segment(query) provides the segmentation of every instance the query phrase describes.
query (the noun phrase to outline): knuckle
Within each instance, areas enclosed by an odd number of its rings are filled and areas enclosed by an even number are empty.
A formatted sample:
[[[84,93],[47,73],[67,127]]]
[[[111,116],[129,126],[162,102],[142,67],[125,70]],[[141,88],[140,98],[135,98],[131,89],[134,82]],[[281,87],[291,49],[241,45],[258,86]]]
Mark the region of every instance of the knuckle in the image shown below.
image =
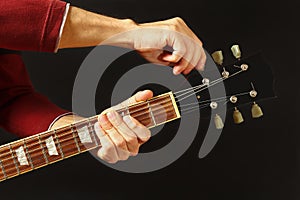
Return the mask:
[[[139,151],[139,147],[135,148],[131,153],[131,156],[137,156]]]
[[[127,139],[127,143],[132,144],[138,143],[137,142],[137,137],[130,137]]]
[[[122,147],[126,146],[126,142],[123,140],[119,140],[115,142],[115,144],[118,148],[122,148]]]
[[[103,129],[107,130],[111,128],[111,124],[107,118],[106,116],[101,114],[98,119],[100,125]]]
[[[108,154],[112,154],[112,153],[114,150],[114,145],[112,144],[108,145],[103,149],[103,154],[108,155]]]
[[[180,23],[184,21],[181,17],[176,17],[173,19],[177,22],[181,22]]]

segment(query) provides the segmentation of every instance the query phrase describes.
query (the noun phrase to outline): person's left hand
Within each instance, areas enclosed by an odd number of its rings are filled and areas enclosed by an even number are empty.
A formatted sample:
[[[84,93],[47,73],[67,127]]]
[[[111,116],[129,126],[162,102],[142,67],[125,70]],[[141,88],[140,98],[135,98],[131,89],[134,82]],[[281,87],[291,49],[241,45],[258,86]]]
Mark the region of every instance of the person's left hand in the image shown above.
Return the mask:
[[[150,130],[135,119],[130,116],[126,116],[122,117],[115,111],[126,106],[137,102],[144,101],[152,97],[153,95],[152,91],[148,90],[144,90],[146,91],[139,92],[127,100],[122,103],[108,109],[104,111],[99,115],[98,120],[94,127],[97,135],[100,140],[102,146],[97,153],[98,157],[109,163],[115,163],[120,160],[127,160],[130,156],[134,156],[138,154],[139,148],[142,144],[149,140],[151,134]]]

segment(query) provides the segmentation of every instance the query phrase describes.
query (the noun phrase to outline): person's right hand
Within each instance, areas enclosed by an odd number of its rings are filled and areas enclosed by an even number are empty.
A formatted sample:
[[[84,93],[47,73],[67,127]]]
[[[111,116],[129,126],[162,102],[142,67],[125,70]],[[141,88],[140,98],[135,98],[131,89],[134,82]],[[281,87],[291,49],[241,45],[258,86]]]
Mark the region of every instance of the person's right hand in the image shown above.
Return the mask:
[[[193,69],[203,70],[206,60],[206,56],[200,40],[191,30],[181,18],[176,17],[168,20],[149,23],[139,24],[137,30],[132,31],[132,38],[133,48],[138,51],[141,55],[149,61],[155,63],[166,65],[170,65],[170,64],[174,66],[173,71],[174,74],[178,74],[182,73],[187,74]],[[171,47],[172,51],[170,52],[162,51],[166,46]]]

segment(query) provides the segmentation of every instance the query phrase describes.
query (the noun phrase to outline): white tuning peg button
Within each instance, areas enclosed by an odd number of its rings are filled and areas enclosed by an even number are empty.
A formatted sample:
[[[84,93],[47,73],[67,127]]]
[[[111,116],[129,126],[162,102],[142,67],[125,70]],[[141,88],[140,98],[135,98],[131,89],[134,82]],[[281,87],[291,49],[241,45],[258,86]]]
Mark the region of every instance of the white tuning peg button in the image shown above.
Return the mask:
[[[244,71],[248,70],[249,66],[247,64],[243,64],[239,67]]]
[[[250,94],[250,96],[254,98],[255,97],[257,96],[257,91],[253,90],[251,90],[249,94]]]
[[[237,98],[236,96],[231,96],[230,99],[231,104],[232,103],[236,103],[238,99]]]
[[[210,82],[211,81],[207,78],[203,78],[202,82],[203,84],[208,86]]]
[[[218,106],[217,102],[212,102],[211,101],[210,106],[212,109],[216,109]]]

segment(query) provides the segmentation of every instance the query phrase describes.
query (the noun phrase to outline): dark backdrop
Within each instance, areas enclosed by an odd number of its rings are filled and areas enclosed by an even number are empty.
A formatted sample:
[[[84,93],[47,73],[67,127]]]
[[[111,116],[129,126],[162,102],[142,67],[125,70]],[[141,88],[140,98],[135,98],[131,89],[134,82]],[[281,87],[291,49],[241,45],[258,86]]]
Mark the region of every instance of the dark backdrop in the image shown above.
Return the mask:
[[[191,28],[202,40],[206,49],[210,52],[220,49],[228,50],[233,43],[239,43],[243,48],[243,53],[248,54],[261,50],[273,69],[276,81],[275,86],[277,99],[260,103],[265,112],[264,120],[246,123],[242,128],[226,127],[219,141],[211,153],[203,159],[197,158],[202,136],[198,136],[186,153],[173,164],[159,171],[143,174],[129,174],[113,170],[96,161],[89,153],[83,154],[4,182],[0,184],[0,191],[1,199],[15,199],[19,198],[30,199],[146,199],[175,199],[194,198],[206,200],[211,199],[249,199],[296,200],[300,198],[299,133],[298,129],[299,117],[299,107],[298,103],[299,93],[298,85],[299,67],[298,54],[299,42],[297,30],[299,23],[299,17],[296,2],[286,1],[279,2],[254,0],[248,1],[227,0],[221,1],[199,0],[172,1],[160,0],[145,1],[139,0],[72,0],[72,4],[89,10],[116,17],[125,18],[129,17],[138,22],[154,21],[179,16],[183,18]],[[33,82],[37,90],[46,95],[55,103],[67,109],[71,109],[71,98],[73,82],[77,71],[81,63],[92,48],[61,50],[57,54],[26,52],[23,55]],[[0,144],[15,140],[14,136],[1,130]]]

